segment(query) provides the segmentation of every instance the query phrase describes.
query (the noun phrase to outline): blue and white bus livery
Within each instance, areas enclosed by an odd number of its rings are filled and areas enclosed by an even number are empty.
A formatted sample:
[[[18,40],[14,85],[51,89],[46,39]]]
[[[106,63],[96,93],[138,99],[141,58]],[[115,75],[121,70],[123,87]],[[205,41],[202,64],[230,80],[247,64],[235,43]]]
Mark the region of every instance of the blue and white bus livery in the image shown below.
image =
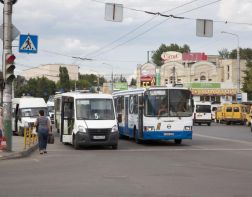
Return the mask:
[[[134,139],[137,143],[141,141],[150,140],[174,140],[176,144],[181,144],[183,139],[192,139],[192,129],[193,101],[191,92],[189,89],[181,87],[151,87],[147,89],[142,88],[133,90],[121,91],[113,93],[116,108],[120,137],[127,136]]]

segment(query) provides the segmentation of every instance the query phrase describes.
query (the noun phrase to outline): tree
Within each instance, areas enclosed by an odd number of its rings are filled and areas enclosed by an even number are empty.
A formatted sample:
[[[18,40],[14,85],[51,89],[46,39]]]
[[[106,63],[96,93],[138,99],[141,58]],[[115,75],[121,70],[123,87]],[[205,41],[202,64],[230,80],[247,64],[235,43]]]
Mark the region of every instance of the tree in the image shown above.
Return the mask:
[[[190,52],[190,47],[187,45],[186,44],[181,47],[176,44],[172,44],[168,46],[169,45],[162,44],[161,45],[157,51],[156,50],[152,57],[153,62],[158,66],[161,66],[163,64],[163,60],[161,58],[161,54],[164,52],[171,51],[175,51],[183,53],[188,52]]]
[[[250,48],[240,48],[240,59],[252,60],[252,49]],[[237,57],[237,49],[235,49],[230,52],[230,56],[228,56],[232,59],[236,59]]]
[[[45,99],[47,101],[50,95],[54,95],[56,90],[56,86],[55,82],[50,80],[45,77],[41,77],[43,78],[32,78],[27,81],[28,82],[21,84],[23,85],[17,86],[15,86],[15,92],[15,97],[20,97],[24,95],[30,95],[36,97],[41,97]],[[21,78],[17,78],[17,80],[23,79]],[[19,88],[17,89],[16,89],[17,87]]]
[[[137,80],[133,78],[132,77],[130,84],[130,86],[136,86]]]
[[[217,52],[219,52],[219,56],[224,59],[228,59],[230,54],[228,50],[225,48],[224,48],[219,51]]]
[[[60,65],[59,72],[59,82],[57,83],[57,87],[60,91],[61,89],[65,92],[69,91],[70,89],[70,81],[68,71],[66,67],[61,67]]]
[[[248,68],[244,71],[245,75],[243,84],[242,91],[247,92],[248,96],[248,100],[252,100],[252,61],[247,61],[246,67]]]

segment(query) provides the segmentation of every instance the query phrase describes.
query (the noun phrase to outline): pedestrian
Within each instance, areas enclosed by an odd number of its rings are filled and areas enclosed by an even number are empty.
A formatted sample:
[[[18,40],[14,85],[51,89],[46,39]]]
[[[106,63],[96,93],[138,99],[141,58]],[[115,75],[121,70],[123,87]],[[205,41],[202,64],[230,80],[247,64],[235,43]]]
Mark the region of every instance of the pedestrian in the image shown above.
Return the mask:
[[[40,154],[47,153],[47,149],[46,151],[47,146],[48,134],[52,132],[51,129],[51,125],[50,121],[46,116],[45,118],[44,110],[40,110],[39,112],[39,116],[36,121],[35,124],[35,125],[37,128],[38,136],[39,146],[39,150]]]

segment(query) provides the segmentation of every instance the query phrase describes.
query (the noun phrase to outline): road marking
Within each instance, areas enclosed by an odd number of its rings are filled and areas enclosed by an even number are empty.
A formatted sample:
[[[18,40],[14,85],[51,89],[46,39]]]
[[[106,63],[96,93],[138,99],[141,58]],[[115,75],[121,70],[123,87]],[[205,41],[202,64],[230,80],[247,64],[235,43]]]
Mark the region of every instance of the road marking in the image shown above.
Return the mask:
[[[203,137],[213,139],[224,141],[235,142],[235,143],[239,143],[247,145],[252,146],[252,142],[251,142],[240,140],[228,139],[230,138],[215,137],[206,135],[198,134],[192,134],[196,136]]]
[[[124,149],[118,150],[116,151],[123,152],[155,152],[159,151],[164,152],[181,151],[252,151],[252,147],[251,149],[242,149],[226,148],[206,148],[200,149],[190,148],[186,149],[182,148],[184,149],[126,149],[128,150]]]

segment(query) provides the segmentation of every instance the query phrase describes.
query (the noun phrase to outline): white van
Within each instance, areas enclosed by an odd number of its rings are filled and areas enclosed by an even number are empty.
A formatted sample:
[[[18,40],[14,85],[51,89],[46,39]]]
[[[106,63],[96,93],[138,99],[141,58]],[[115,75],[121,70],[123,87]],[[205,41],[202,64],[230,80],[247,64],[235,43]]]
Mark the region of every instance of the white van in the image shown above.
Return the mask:
[[[47,106],[44,99],[43,98],[27,97],[23,97],[21,98],[16,98],[12,99],[12,128],[13,132],[19,135],[23,136],[24,134],[24,129],[27,124],[33,125],[35,123],[36,119],[39,115],[39,110],[44,110],[46,116],[48,114],[47,111]]]
[[[194,115],[193,120],[194,126],[196,123],[200,125],[203,124],[208,124],[206,125],[210,126],[212,121],[211,103],[212,102],[207,102],[197,101],[199,102],[194,102]]]
[[[59,132],[60,136],[60,141],[64,143],[68,143],[73,145],[75,149],[79,149],[81,145],[82,146],[90,146],[94,145],[105,146],[110,146],[114,149],[117,149],[118,145],[118,129],[117,122],[115,114],[115,110],[112,95],[104,94],[95,94],[75,92],[64,93],[55,95],[54,99],[55,103],[55,126]]]

